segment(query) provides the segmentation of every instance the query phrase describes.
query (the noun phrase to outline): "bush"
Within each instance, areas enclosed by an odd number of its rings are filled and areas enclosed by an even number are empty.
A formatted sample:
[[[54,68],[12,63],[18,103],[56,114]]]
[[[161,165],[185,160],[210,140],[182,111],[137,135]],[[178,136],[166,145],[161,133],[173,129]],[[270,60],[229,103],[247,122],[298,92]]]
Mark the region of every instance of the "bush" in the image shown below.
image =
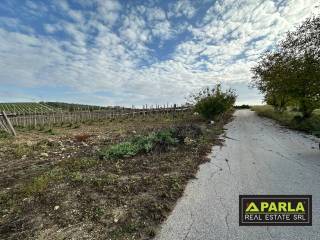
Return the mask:
[[[135,156],[139,151],[140,150],[138,146],[130,142],[124,142],[112,146],[103,153],[103,156],[108,159],[117,159],[123,157],[128,157]]]
[[[228,90],[224,92],[221,89],[221,85],[219,84],[214,88],[212,89],[206,88],[197,94],[193,95],[192,97],[195,104],[194,110],[200,114],[203,117],[207,119],[213,119],[217,117],[219,115],[225,112],[231,108],[235,102],[236,98],[236,96],[235,92],[231,89]]]

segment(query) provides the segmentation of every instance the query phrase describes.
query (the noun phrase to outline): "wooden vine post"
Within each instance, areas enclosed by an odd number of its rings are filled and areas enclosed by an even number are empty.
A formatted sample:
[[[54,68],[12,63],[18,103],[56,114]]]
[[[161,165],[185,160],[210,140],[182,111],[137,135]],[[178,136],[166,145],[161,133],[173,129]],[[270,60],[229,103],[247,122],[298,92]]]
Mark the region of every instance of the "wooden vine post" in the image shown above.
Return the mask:
[[[2,111],[1,117],[2,116],[3,116],[5,121],[5,125],[4,127],[6,131],[6,128],[9,132],[10,133],[15,136],[16,136],[16,133],[12,125],[10,120],[5,112],[6,111]]]

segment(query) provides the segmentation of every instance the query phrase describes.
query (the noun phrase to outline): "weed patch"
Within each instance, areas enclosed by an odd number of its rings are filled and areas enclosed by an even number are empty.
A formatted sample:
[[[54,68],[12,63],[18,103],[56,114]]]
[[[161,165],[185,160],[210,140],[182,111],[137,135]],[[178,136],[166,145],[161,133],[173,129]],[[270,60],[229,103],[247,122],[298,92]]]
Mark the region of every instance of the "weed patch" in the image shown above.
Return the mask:
[[[156,148],[166,148],[169,146],[174,145],[178,143],[178,139],[174,137],[174,132],[171,130],[164,130],[157,132],[152,132],[151,134],[144,136],[138,136],[134,137],[129,141],[120,143],[104,149],[100,153],[100,158],[111,159],[115,159],[131,157],[136,155],[140,153],[148,153]]]

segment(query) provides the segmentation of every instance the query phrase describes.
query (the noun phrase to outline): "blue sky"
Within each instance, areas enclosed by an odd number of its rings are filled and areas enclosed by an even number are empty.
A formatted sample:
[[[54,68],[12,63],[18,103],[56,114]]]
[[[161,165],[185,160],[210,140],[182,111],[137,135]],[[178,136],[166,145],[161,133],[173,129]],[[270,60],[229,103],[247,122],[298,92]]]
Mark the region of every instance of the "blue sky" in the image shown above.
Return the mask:
[[[309,16],[320,13],[315,0],[237,0],[196,1],[190,0],[172,1],[62,0],[49,1],[45,0],[1,0],[0,8],[0,101],[62,101],[104,105],[132,105],[178,103],[183,103],[189,94],[205,86],[212,86],[220,82],[226,87],[236,88],[239,96],[238,104],[246,103],[253,104],[260,103],[262,98],[256,90],[247,87],[251,77],[250,69],[264,50],[273,48],[278,40],[289,30]]]

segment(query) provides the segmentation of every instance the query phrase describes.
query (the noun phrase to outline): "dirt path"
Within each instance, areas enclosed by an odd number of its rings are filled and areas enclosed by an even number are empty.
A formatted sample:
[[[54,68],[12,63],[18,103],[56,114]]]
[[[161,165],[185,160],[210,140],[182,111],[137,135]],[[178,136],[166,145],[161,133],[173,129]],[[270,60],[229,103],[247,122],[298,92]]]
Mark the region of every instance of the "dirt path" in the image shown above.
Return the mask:
[[[320,152],[318,148],[319,140],[304,134],[282,128],[272,120],[258,117],[255,113],[248,110],[240,110],[235,113],[235,119],[227,125],[225,146],[220,149],[215,147],[211,156],[212,161],[202,165],[197,175],[197,179],[190,183],[187,187],[184,194],[160,232],[156,239],[174,240],[195,239],[288,239],[320,239]],[[313,226],[309,227],[243,227],[239,227],[238,218],[239,212],[238,208],[239,194],[313,194]]]

